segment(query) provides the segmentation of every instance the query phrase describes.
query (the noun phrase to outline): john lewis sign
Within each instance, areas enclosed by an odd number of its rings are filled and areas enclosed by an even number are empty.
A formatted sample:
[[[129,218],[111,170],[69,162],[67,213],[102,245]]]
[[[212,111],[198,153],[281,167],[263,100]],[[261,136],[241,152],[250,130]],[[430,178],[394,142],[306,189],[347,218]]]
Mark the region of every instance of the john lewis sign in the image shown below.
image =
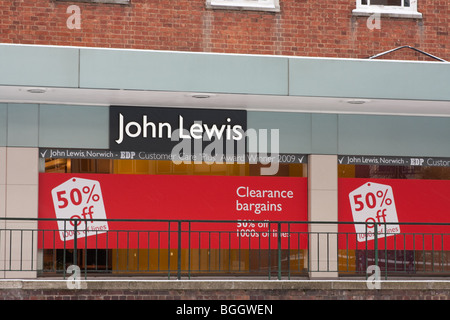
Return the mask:
[[[171,154],[176,147],[182,140],[191,142],[191,154],[197,151],[203,152],[208,145],[214,144],[215,151],[230,154],[241,152],[245,156],[245,132],[247,128],[247,113],[243,110],[201,109],[179,108],[155,108],[112,106],[110,110],[110,151],[122,151],[120,150],[154,152],[162,154]],[[185,153],[188,148],[182,148]]]

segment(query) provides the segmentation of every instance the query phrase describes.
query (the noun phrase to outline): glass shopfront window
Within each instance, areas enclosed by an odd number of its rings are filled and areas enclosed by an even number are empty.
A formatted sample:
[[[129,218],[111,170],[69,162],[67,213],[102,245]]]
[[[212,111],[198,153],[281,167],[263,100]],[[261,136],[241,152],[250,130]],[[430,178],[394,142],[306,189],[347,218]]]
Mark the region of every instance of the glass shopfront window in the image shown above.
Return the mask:
[[[450,167],[417,166],[396,166],[374,165],[338,165],[338,178],[361,178],[394,179],[423,179],[446,180],[450,180]]]
[[[450,239],[448,235],[450,228],[450,220],[447,212],[450,205],[450,167],[444,166],[447,162],[443,160],[420,159],[410,161],[417,165],[384,165],[338,164],[339,190],[339,221],[355,223],[340,226],[339,269],[341,275],[366,275],[368,266],[377,263],[383,275],[448,275],[450,271]]]
[[[98,198],[106,198],[111,185],[127,188],[122,181],[139,181],[121,179],[144,179],[146,188],[142,192],[142,197],[146,193],[162,190],[158,202],[148,207],[148,213],[138,216],[150,219],[156,216],[155,208],[163,208],[162,203],[171,203],[181,201],[174,191],[168,194],[163,191],[168,190],[165,181],[170,178],[176,183],[184,184],[184,177],[190,181],[199,182],[195,177],[217,179],[218,183],[222,182],[221,178],[229,177],[234,181],[244,181],[248,178],[261,176],[261,164],[239,163],[230,164],[224,163],[202,164],[186,163],[176,164],[171,161],[157,160],[77,159],[49,158],[45,160],[45,174],[55,174],[47,177],[63,174],[64,180],[74,177],[78,174],[85,174],[89,177],[112,177],[108,180],[101,180],[102,195],[98,194]],[[44,274],[60,272],[76,262],[82,270],[86,269],[90,272],[102,274],[141,274],[162,275],[177,269],[178,246],[150,245],[144,244],[145,241],[162,241],[164,237],[160,232],[158,237],[140,235],[134,240],[133,229],[129,234],[129,244],[113,247],[111,238],[106,246],[94,244],[85,249],[81,244],[74,256],[74,248],[69,248],[45,246],[43,250]],[[277,261],[275,251],[263,246],[244,247],[246,242],[234,246],[224,243],[222,238],[215,244],[214,234],[209,234],[210,243],[205,246],[200,238],[208,235],[205,229],[201,234],[191,234],[192,242],[198,241],[199,245],[192,243],[181,249],[182,273],[188,272],[192,274],[233,274],[250,273],[255,275],[266,274],[269,269],[276,271]],[[278,185],[277,179],[293,178],[291,180],[282,180],[282,185],[288,187],[302,179],[306,178],[307,164],[295,163],[280,163],[276,175],[263,177],[265,185]],[[304,274],[307,262],[305,248],[299,247],[295,249],[282,249],[283,264],[290,263],[289,268],[293,274]],[[214,187],[191,185],[191,188],[200,188],[204,192],[209,189],[206,197],[213,197],[205,205],[199,200],[197,211],[213,210],[220,214],[219,210],[212,209],[210,205],[216,203],[220,207],[223,203],[221,192],[226,187],[217,189],[217,194],[214,193]],[[129,195],[114,199],[114,206],[122,208],[127,201],[131,201]],[[195,219],[194,212],[165,217],[169,219]],[[81,196],[87,196],[90,190],[92,197],[96,195],[93,187],[79,188]],[[130,217],[130,213],[123,211],[121,218]],[[113,241],[124,241],[117,236]],[[262,234],[261,228],[255,233]],[[77,200],[77,192],[72,196]],[[170,228],[177,228],[174,223]],[[137,241],[137,246],[131,243]],[[244,201],[245,197],[237,200]],[[106,211],[109,215],[109,206]],[[206,216],[199,213],[200,217]],[[286,202],[282,205],[290,205]]]

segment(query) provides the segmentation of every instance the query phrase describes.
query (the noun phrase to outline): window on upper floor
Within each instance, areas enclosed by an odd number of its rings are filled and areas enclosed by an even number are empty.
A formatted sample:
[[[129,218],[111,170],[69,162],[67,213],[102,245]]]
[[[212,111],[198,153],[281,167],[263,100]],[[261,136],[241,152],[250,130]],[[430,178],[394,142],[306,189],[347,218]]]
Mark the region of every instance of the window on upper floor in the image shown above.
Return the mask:
[[[130,4],[130,1],[132,0],[57,0],[55,1],[66,2],[79,2],[94,3],[98,3],[115,4]]]
[[[417,4],[418,0],[356,0],[356,9],[352,11],[354,15],[371,15],[377,13],[386,16],[396,17],[415,18],[422,18],[422,14],[417,11]]]
[[[280,10],[279,4],[279,0],[206,0],[206,4],[207,8],[214,9],[230,9],[247,10],[268,11],[275,12],[279,12]]]

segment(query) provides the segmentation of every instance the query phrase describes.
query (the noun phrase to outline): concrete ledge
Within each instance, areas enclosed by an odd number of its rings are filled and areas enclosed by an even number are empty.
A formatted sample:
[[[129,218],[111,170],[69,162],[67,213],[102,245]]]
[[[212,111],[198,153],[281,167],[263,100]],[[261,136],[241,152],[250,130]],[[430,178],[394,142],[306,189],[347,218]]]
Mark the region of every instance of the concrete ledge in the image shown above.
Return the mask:
[[[262,280],[196,280],[130,280],[80,280],[81,288],[91,290],[369,290],[365,280],[274,280],[270,281]],[[388,280],[379,282],[381,290],[450,290],[450,280],[413,280],[409,281],[397,280]],[[0,280],[0,290],[9,289],[36,290],[62,290],[69,289],[67,284],[70,280],[12,280]]]
[[[186,300],[193,301],[250,301],[257,300],[261,301],[314,300],[450,300],[450,281],[381,281],[379,288],[371,284],[371,289],[364,280],[285,280],[281,281],[255,280],[160,280],[139,280],[133,279],[115,280],[82,280],[78,282],[44,279],[46,280],[6,280],[0,281],[0,300],[138,300],[171,301],[179,304]]]

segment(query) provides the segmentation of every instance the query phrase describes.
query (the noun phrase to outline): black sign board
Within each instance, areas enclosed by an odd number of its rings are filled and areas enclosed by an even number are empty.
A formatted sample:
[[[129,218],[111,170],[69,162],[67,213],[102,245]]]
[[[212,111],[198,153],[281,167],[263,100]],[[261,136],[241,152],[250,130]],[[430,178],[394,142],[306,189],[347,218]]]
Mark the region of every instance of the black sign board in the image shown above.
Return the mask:
[[[126,151],[122,150],[118,151],[114,151],[102,149],[85,149],[63,148],[39,148],[39,157],[45,159],[67,158],[68,159],[98,159],[121,160],[169,160],[171,161],[179,159],[168,154],[142,151]],[[303,154],[296,154],[282,153],[274,155],[258,154],[251,153],[246,155],[243,159],[244,162],[253,164],[257,163],[266,164],[272,162],[287,163],[301,163],[305,164],[309,161],[307,155]],[[220,161],[233,163],[237,162],[241,162],[241,158],[236,160],[230,159],[215,158],[210,160],[216,162]],[[203,159],[207,161],[211,159]]]
[[[420,166],[443,167],[450,167],[450,158],[436,157],[431,157],[413,156],[409,157],[403,156],[375,156],[369,155],[365,156],[357,155],[347,155],[343,156],[339,156],[338,159],[339,164],[349,165],[347,164],[356,165],[368,165],[401,166]]]
[[[207,153],[213,154],[218,153],[235,155],[240,154],[245,155],[246,145],[245,133],[247,129],[247,112],[242,110],[176,108],[146,107],[117,106],[110,106],[110,151],[120,151],[124,150],[152,152],[160,154],[182,154],[189,155]]]

